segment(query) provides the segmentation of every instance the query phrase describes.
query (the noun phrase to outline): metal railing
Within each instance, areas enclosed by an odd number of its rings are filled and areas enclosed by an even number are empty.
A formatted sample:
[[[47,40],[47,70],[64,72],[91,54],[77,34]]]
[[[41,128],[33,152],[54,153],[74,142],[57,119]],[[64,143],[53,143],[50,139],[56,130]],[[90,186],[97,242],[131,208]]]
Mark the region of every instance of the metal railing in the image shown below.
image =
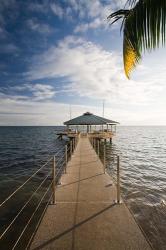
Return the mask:
[[[100,140],[92,137],[89,138],[91,144],[99,157],[103,164],[103,171],[105,175],[107,168],[107,163],[106,144]],[[116,201],[117,204],[121,204],[121,194],[120,177],[120,156],[116,154],[111,154],[113,155],[111,156],[116,158],[116,180],[114,180],[116,184],[117,191],[116,196],[117,200]]]
[[[29,236],[30,236],[27,242],[26,246],[19,248],[18,249],[28,249],[43,216],[52,199],[52,204],[56,204],[56,197],[55,195],[56,191],[56,187],[60,178],[63,173],[67,173],[67,166],[68,162],[71,158],[78,141],[77,137],[70,139],[70,142],[57,152],[51,157],[37,170],[29,177],[6,198],[0,205],[0,211],[3,216],[3,211],[9,210],[8,203],[10,203],[10,209],[12,209],[12,199],[18,200],[20,198],[16,195],[20,195],[22,190],[27,186],[30,188],[33,180],[38,174],[45,170],[46,174],[42,180],[37,186],[33,192],[26,200],[21,206],[10,221],[3,225],[2,233],[0,230],[0,245],[4,239],[4,245],[0,247],[0,249],[17,249],[18,246],[20,244],[25,244],[20,242],[21,240],[32,223],[35,216],[44,202],[45,203],[44,209],[43,209],[41,214],[37,222],[33,231]],[[7,242],[5,242],[5,238],[8,233],[8,238],[11,238],[10,231],[20,217],[20,219],[27,207],[31,205],[31,201],[34,208],[28,219],[23,218],[21,219],[26,221],[25,225],[21,226],[21,232],[19,232],[17,236],[13,241],[13,242],[10,246],[6,246]],[[41,192],[42,194],[36,206],[34,207],[33,201]]]

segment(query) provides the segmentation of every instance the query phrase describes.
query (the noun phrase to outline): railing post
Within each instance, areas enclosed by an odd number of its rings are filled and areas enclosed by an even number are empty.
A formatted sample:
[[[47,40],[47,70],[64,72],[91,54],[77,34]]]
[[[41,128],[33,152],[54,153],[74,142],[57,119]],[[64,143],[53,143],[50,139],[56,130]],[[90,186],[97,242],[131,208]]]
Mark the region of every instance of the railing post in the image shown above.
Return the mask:
[[[74,150],[74,140],[72,138],[72,154]]]
[[[121,157],[117,156],[117,202],[119,205],[121,201],[120,200],[120,158]]]
[[[73,145],[75,151],[75,136],[73,139]]]
[[[99,146],[99,139],[97,142],[98,150],[97,148],[98,155],[98,157],[100,152],[99,148],[100,144]]]
[[[104,174],[106,171],[106,147],[104,142],[103,147],[103,160],[104,170]]]
[[[68,154],[67,156],[68,152],[68,149],[66,144],[65,146],[65,175],[66,173],[67,166],[68,158]]]
[[[70,139],[70,159],[72,155],[72,141]]]
[[[54,205],[56,201],[55,200],[55,188],[56,174],[56,168],[55,170],[56,166],[55,161],[55,156],[53,156],[52,172],[52,202]]]

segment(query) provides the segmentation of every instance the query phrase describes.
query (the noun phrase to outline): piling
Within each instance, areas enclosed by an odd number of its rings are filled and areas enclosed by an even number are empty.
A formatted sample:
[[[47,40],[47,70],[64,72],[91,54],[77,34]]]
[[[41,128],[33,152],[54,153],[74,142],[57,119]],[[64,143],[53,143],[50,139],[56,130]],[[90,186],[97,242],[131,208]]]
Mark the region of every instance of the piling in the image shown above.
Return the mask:
[[[117,156],[117,203],[120,204],[121,203],[120,196],[120,158],[121,157]]]
[[[55,156],[53,156],[52,171],[52,202],[54,205],[56,201],[55,198],[55,189],[56,175],[56,169],[55,160]]]

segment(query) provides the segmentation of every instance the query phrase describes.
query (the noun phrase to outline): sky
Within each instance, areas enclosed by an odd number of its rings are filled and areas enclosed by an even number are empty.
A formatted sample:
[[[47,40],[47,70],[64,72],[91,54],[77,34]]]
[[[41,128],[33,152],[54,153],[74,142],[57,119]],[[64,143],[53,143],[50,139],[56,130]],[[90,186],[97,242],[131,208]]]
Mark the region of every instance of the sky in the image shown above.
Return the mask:
[[[70,109],[72,118],[88,111],[101,116],[103,111],[103,100],[105,104],[104,116],[113,120],[119,121],[121,125],[166,125],[166,48],[161,48],[149,54],[145,53],[140,63],[131,75],[130,81],[126,78],[123,68],[123,53],[122,49],[123,33],[120,33],[120,22],[110,27],[107,16],[125,5],[126,0],[32,0],[0,0],[0,126],[25,125],[62,125],[65,120],[70,120]]]

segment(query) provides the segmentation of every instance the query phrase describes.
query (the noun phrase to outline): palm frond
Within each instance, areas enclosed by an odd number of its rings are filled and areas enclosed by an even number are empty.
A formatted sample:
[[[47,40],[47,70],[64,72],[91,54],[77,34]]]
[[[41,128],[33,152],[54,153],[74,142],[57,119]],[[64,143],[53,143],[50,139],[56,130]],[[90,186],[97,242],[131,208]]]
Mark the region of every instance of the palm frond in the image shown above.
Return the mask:
[[[138,0],[137,4],[135,0],[129,0],[130,4],[135,4],[135,6],[129,10],[120,10],[120,13],[116,12],[111,14],[108,18],[116,21],[117,17],[123,18],[123,31],[124,35],[123,46],[124,66],[125,72],[128,78],[132,70],[137,64],[141,58],[142,53],[146,50],[150,51],[160,46],[160,41],[164,46],[166,42],[166,0]]]

